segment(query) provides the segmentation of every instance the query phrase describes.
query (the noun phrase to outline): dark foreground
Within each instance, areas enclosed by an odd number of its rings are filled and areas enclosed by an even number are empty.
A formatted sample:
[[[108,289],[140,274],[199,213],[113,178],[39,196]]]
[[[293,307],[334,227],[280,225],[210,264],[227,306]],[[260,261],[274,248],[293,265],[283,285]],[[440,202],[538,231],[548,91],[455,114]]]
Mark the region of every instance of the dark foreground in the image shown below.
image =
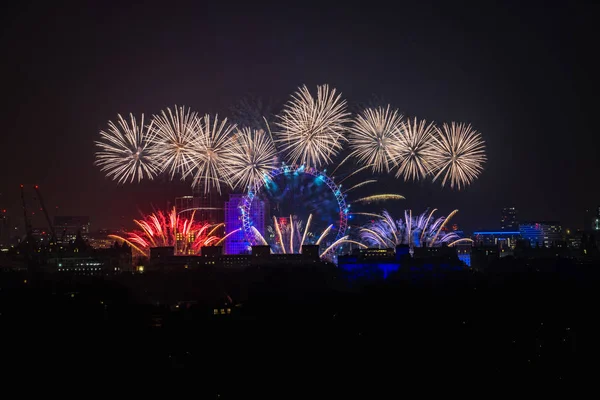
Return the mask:
[[[288,398],[303,393],[316,397],[327,397],[324,393],[334,393],[334,397],[379,392],[402,393],[408,386],[443,392],[451,387],[501,387],[526,385],[569,384],[590,379],[596,359],[598,290],[597,267],[565,265],[544,269],[505,264],[504,268],[484,274],[467,271],[442,273],[400,274],[382,282],[347,284],[342,277],[316,271],[274,271],[238,275],[188,271],[164,275],[122,276],[109,279],[79,279],[57,281],[50,276],[33,283],[21,275],[8,273],[2,276],[0,327],[3,339],[3,365],[15,371],[31,370],[60,375],[80,371],[97,371],[103,374],[150,372],[176,369],[193,370],[202,390],[225,398],[254,393],[269,393]]]

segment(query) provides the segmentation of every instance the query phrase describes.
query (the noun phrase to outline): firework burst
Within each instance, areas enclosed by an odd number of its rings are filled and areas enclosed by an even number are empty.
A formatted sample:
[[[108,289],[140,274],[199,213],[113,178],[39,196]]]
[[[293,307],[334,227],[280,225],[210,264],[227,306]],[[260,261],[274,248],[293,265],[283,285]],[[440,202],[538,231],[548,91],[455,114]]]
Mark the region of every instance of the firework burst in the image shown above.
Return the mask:
[[[398,138],[400,131],[402,116],[397,110],[391,110],[389,104],[386,108],[381,107],[365,109],[361,114],[357,115],[351,128],[349,138],[350,146],[353,150],[351,155],[356,156],[359,162],[372,166],[374,172],[389,171],[390,165],[394,159],[394,155],[400,151],[395,148],[401,143]]]
[[[349,114],[346,107],[346,101],[341,99],[341,94],[337,94],[335,89],[330,90],[328,85],[317,86],[317,98],[313,97],[306,86],[301,87],[286,105],[276,124],[279,128],[277,142],[282,144],[282,150],[286,152],[291,163],[298,164],[306,164],[310,166],[317,167],[331,162],[333,157],[342,149],[342,142],[347,140],[344,135]]]
[[[139,125],[134,116],[130,113],[130,123],[119,114],[117,124],[109,121],[107,131],[100,131],[101,141],[94,142],[101,150],[97,152],[95,162],[108,177],[121,183],[139,181],[145,178],[153,179],[160,170],[155,158],[151,155],[152,125],[145,127],[143,113]]]
[[[394,148],[393,162],[398,168],[396,173],[396,177],[402,176],[405,181],[422,179],[430,173],[432,168],[432,160],[435,153],[435,148],[432,138],[436,128],[433,123],[427,124],[425,120],[419,121],[415,118],[413,120],[403,121],[401,127],[401,133],[398,137],[399,141]]]
[[[428,247],[446,245],[454,243],[461,238],[454,232],[447,232],[443,230],[446,225],[459,210],[455,210],[447,217],[440,217],[436,219],[432,219],[433,214],[436,210],[429,212],[425,212],[415,217],[412,216],[412,210],[405,211],[404,219],[395,219],[385,210],[374,220],[360,229],[360,236],[362,241],[370,246],[381,248],[389,248],[404,244],[413,247]]]
[[[214,231],[222,224],[214,225],[195,221],[193,213],[190,219],[180,218],[174,207],[170,212],[166,213],[159,211],[145,216],[139,220],[133,220],[139,229],[133,231],[127,232],[123,235],[109,235],[109,237],[128,244],[139,253],[147,257],[150,255],[150,249],[154,247],[176,247],[179,254],[199,254],[201,247],[214,245],[219,241],[219,237],[213,235]],[[184,238],[184,240],[177,240],[178,235]]]
[[[211,123],[210,115],[205,115],[200,122],[199,127],[198,136],[194,144],[193,168],[195,172],[193,186],[203,185],[205,193],[214,187],[220,194],[222,182],[231,185],[231,177],[234,172],[228,156],[230,153],[230,135],[235,126],[228,124],[226,118],[219,123],[218,116],[215,116]]]
[[[195,145],[200,127],[200,122],[197,113],[183,107],[179,107],[175,106],[173,111],[169,108],[162,111],[160,115],[155,115],[153,120],[155,136],[153,142],[153,153],[162,166],[162,172],[168,171],[171,179],[177,174],[180,174],[183,180],[189,175],[194,165],[193,161],[197,152]]]
[[[451,188],[455,187],[459,190],[468,185],[479,176],[483,169],[483,165],[486,161],[485,146],[480,134],[476,130],[472,129],[471,125],[453,122],[449,125],[444,123],[441,129],[437,129],[437,135],[433,135],[433,144],[435,148],[433,160],[434,174],[434,181],[441,177],[442,181],[442,186],[449,182]]]
[[[244,128],[237,131],[230,142],[228,154],[228,161],[230,165],[232,184],[237,187],[246,189],[254,185],[259,180],[271,177],[272,171],[276,168],[277,158],[278,154],[273,141],[271,135],[261,130],[254,130],[250,128]]]

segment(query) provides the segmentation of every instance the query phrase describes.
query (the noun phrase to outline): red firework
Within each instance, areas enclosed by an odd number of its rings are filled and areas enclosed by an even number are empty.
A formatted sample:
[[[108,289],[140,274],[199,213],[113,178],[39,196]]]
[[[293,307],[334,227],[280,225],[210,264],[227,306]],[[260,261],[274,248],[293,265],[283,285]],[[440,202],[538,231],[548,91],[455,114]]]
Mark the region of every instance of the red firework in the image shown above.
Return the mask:
[[[171,211],[167,213],[160,211],[145,216],[140,220],[133,220],[140,229],[127,232],[122,236],[118,235],[109,235],[109,237],[128,244],[135,250],[147,257],[150,255],[150,248],[157,247],[175,247],[178,255],[191,255],[199,254],[201,247],[220,244],[221,239],[213,233],[224,224],[213,224],[195,221],[193,212],[190,219],[182,218],[178,214],[174,206]]]

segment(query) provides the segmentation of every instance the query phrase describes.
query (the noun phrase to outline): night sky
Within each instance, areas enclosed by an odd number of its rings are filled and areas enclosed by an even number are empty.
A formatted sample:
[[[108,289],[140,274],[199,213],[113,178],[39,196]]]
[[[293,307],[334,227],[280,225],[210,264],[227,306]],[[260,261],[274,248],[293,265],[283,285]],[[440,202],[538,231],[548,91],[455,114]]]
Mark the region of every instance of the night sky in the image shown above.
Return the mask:
[[[489,158],[484,173],[473,185],[459,192],[429,182],[409,184],[394,180],[387,190],[405,195],[407,200],[391,209],[411,208],[419,212],[431,205],[446,213],[455,208],[461,209],[455,221],[466,230],[498,227],[500,210],[505,205],[517,206],[520,220],[560,220],[565,227],[582,227],[584,208],[600,204],[599,163],[597,159],[596,96],[598,92],[597,31],[599,5],[571,2],[556,7],[545,2],[524,6],[516,2],[490,8],[477,3],[444,2],[434,5],[393,3],[395,10],[381,3],[363,2],[329,8],[285,5],[261,7],[250,1],[240,7],[231,2],[136,2],[136,6],[109,5],[109,1],[97,1],[78,6],[21,1],[4,11],[0,27],[2,96],[0,154],[0,208],[7,208],[16,223],[22,224],[18,184],[40,184],[52,215],[90,215],[94,228],[115,227],[138,216],[138,208],[149,212],[151,203],[161,206],[178,195],[191,194],[187,183],[160,181],[120,186],[105,178],[93,163],[97,133],[120,113],[152,114],[174,104],[189,106],[201,113],[219,113],[225,117],[233,103],[248,94],[283,101],[299,86],[329,83],[342,92],[350,104],[365,102],[377,95],[406,114],[439,122],[460,121],[470,123],[484,135]]]

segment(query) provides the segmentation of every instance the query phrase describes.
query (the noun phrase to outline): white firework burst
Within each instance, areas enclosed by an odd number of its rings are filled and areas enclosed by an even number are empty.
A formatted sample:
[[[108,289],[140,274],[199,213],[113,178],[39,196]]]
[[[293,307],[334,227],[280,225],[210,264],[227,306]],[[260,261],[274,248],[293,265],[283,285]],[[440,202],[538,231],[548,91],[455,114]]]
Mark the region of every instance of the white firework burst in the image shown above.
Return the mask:
[[[459,190],[468,185],[479,176],[483,169],[483,165],[486,161],[485,146],[480,134],[469,125],[467,124],[453,122],[449,125],[444,123],[441,129],[437,128],[437,134],[433,135],[433,142],[435,149],[433,160],[434,174],[434,181],[441,177],[443,187],[449,181],[451,188],[455,187]]]
[[[335,89],[330,90],[328,85],[317,86],[317,98],[313,97],[306,86],[301,87],[286,105],[276,124],[280,128],[276,142],[282,144],[282,149],[287,155],[290,162],[296,164],[306,164],[313,167],[317,167],[331,162],[332,158],[342,149],[342,142],[346,141],[345,132],[349,114],[346,107],[346,101],[341,99],[341,94],[337,94]]]
[[[130,113],[130,124],[119,114],[117,124],[109,121],[107,131],[100,131],[101,141],[94,141],[101,150],[97,152],[95,164],[101,167],[101,171],[106,172],[106,176],[121,183],[139,181],[145,178],[152,179],[158,174],[160,170],[155,158],[151,155],[152,123],[148,127],[144,127],[144,118],[143,113],[139,125],[134,116]]]
[[[257,182],[266,177],[270,177],[277,164],[277,152],[271,135],[262,130],[257,130],[249,128],[237,129],[237,131],[230,142],[228,154],[228,162],[230,165],[232,184],[236,187],[246,189],[252,186]]]
[[[430,173],[432,169],[432,160],[435,154],[435,147],[432,137],[436,131],[436,126],[432,123],[427,124],[425,120],[418,121],[415,117],[413,120],[403,121],[401,125],[401,133],[398,137],[398,141],[396,146],[394,146],[394,153],[393,162],[398,168],[396,173],[396,177],[402,176],[405,181],[422,179]]]
[[[235,129],[235,125],[228,124],[226,118],[219,122],[218,115],[211,120],[210,115],[206,115],[200,120],[198,134],[193,144],[194,154],[192,163],[194,175],[193,186],[203,185],[206,193],[213,187],[220,193],[222,184],[231,185],[231,177],[234,171],[230,162],[229,156],[230,152],[229,148],[231,136],[231,132]]]
[[[199,118],[196,112],[192,112],[189,108],[174,106],[174,112],[169,108],[162,111],[160,115],[155,115],[153,120],[155,136],[153,142],[153,150],[162,167],[162,172],[168,171],[171,179],[179,173],[184,180],[191,172],[194,166],[193,162],[195,155],[195,151],[194,144],[197,139],[199,128]]]
[[[353,125],[351,129],[349,138],[350,146],[353,150],[352,155],[357,157],[358,161],[367,165],[372,165],[373,172],[389,171],[391,162],[393,162],[394,154],[399,151],[393,149],[399,145],[398,137],[403,116],[396,110],[391,110],[389,104],[386,108],[381,107],[365,109],[361,114],[357,115]]]

